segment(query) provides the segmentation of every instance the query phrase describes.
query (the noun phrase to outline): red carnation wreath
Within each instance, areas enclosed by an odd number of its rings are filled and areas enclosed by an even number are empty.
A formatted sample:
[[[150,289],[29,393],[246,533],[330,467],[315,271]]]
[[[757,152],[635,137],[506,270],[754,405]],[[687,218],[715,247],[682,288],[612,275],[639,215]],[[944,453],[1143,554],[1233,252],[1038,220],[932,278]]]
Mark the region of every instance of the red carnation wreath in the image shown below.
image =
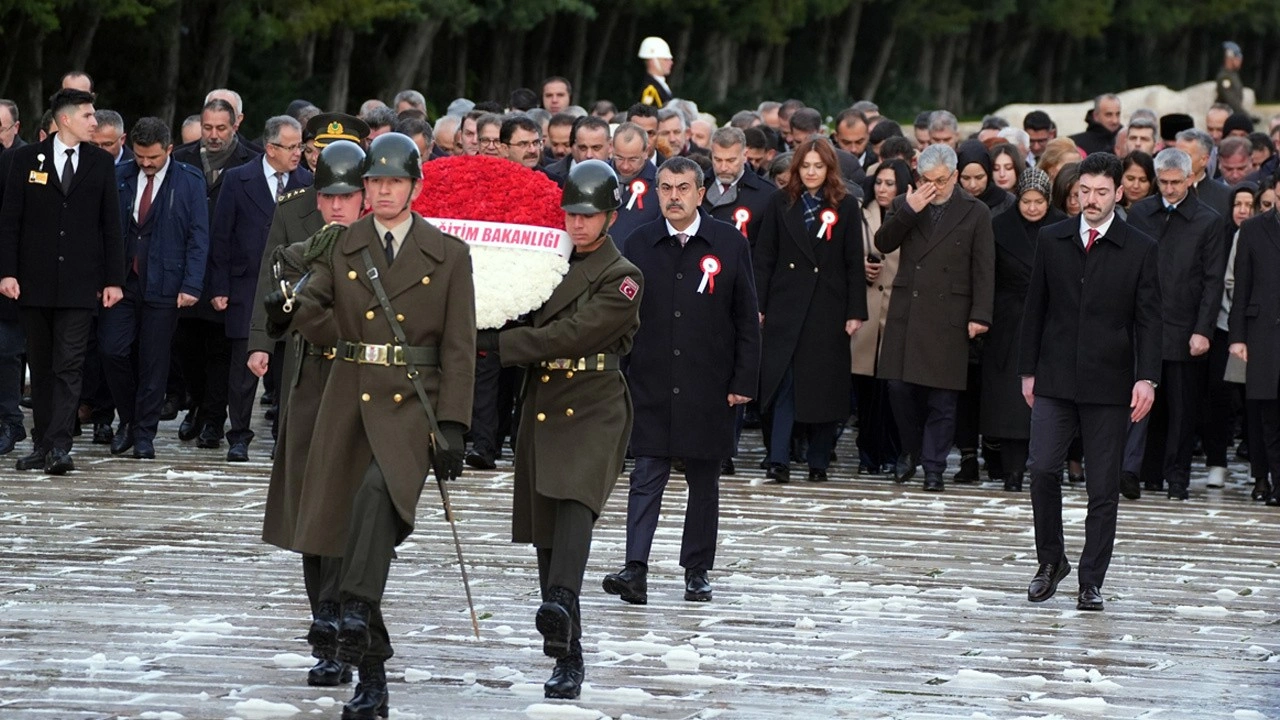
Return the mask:
[[[471,246],[478,328],[496,328],[544,304],[567,271],[571,244],[563,230],[564,213],[561,207],[561,189],[545,175],[506,159],[484,156],[462,156],[437,159],[423,164],[423,189],[411,208],[445,232],[462,238]]]

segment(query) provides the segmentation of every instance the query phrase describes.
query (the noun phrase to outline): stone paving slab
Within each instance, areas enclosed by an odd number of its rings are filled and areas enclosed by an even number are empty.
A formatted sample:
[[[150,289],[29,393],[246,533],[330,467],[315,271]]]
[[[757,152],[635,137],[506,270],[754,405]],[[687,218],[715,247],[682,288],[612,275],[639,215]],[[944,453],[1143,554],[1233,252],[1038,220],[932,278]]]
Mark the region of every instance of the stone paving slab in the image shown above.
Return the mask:
[[[450,538],[431,483],[421,505],[418,530],[401,549],[384,603],[397,655],[389,664],[393,718],[1276,718],[1280,718],[1280,512],[1249,500],[1243,465],[1226,489],[1205,490],[1200,471],[1187,504],[1152,498],[1122,503],[1115,556],[1104,592],[1107,610],[1097,615],[1074,610],[1074,575],[1065,579],[1059,596],[1039,606],[1026,602],[1024,589],[1035,569],[1029,498],[991,485],[951,485],[941,495],[854,474],[848,463],[834,465],[829,484],[763,485],[758,433],[748,435],[739,475],[722,481],[721,541],[711,604],[685,603],[678,563],[684,484],[676,476],[654,547],[649,606],[630,606],[598,589],[601,577],[621,566],[625,542],[625,478],[599,522],[583,598],[587,684],[578,702],[543,701],[541,684],[551,669],[533,624],[538,578],[531,548],[509,544],[510,463],[492,472],[469,471],[452,489],[483,633],[472,638]],[[308,688],[305,601],[298,558],[258,540],[269,468],[264,442],[253,447],[256,462],[228,465],[222,452],[177,442],[176,423],[163,424],[155,461],[111,458],[103,446],[77,445],[77,472],[62,478],[0,470],[0,716],[7,718],[338,718],[351,689]],[[1065,489],[1067,548],[1077,558],[1083,537],[1084,490]],[[848,432],[838,448],[843,458],[853,454]]]

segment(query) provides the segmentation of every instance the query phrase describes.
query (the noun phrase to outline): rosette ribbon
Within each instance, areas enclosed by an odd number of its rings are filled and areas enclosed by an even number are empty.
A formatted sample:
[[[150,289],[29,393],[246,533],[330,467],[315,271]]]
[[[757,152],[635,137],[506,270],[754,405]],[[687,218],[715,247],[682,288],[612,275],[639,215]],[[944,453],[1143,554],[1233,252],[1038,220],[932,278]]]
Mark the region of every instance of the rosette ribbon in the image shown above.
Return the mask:
[[[822,223],[815,237],[824,238],[829,242],[832,238],[832,229],[838,220],[838,215],[835,210],[829,208],[824,210],[818,215]]]
[[[706,255],[700,261],[700,268],[703,272],[703,276],[697,290],[698,293],[713,294],[714,290],[714,278],[721,270],[721,264],[718,258],[713,255]]]
[[[743,205],[735,209],[732,216],[735,222],[735,226],[745,237],[747,234],[747,226],[751,219],[751,213],[749,209]]]
[[[637,178],[631,182],[629,186],[630,196],[626,207],[627,211],[636,208],[644,210],[643,200],[643,196],[647,191],[648,187],[643,179]]]

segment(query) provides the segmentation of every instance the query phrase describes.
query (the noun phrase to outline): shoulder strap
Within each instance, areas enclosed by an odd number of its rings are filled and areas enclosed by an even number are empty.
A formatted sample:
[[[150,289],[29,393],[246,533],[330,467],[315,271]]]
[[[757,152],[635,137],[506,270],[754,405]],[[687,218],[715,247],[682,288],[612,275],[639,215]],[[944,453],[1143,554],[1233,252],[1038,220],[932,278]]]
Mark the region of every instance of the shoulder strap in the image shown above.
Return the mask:
[[[378,272],[367,246],[361,249],[361,260],[365,267],[365,273],[370,281],[380,305],[398,343],[402,346],[408,347],[406,336],[380,280]],[[433,407],[423,385],[420,372],[415,365],[406,362],[407,374],[426,413],[430,431],[430,441],[433,447],[440,450],[449,450],[448,443],[440,432]]]

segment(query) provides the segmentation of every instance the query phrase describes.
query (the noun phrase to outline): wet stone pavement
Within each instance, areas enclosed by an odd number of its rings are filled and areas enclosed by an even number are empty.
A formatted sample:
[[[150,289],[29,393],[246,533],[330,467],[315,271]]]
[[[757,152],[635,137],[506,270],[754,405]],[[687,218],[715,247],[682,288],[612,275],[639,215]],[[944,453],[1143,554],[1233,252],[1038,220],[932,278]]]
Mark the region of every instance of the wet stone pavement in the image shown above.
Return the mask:
[[[389,664],[392,718],[1280,718],[1280,510],[1249,501],[1245,466],[1237,464],[1226,489],[1207,489],[1199,467],[1186,504],[1154,497],[1122,502],[1116,551],[1105,588],[1105,613],[1076,612],[1074,571],[1051,601],[1033,606],[1024,597],[1035,564],[1029,495],[1005,493],[996,484],[954,485],[935,495],[879,477],[857,477],[850,432],[845,434],[827,484],[764,485],[758,432],[747,432],[738,475],[722,480],[721,539],[710,604],[685,603],[678,558],[685,485],[674,477],[653,552],[648,606],[630,606],[600,590],[600,579],[624,561],[626,480],[622,479],[599,523],[582,599],[587,682],[579,701],[544,701],[541,685],[551,669],[532,621],[538,598],[533,549],[509,544],[510,455],[492,472],[471,471],[452,488],[483,636],[473,639],[449,533],[433,484],[427,484],[416,534],[400,549],[384,605],[397,655]],[[250,464],[227,464],[224,453],[178,443],[175,422],[163,423],[155,462],[117,458],[86,441],[75,448],[77,472],[61,478],[13,471],[9,455],[0,474],[0,718],[338,718],[351,688],[308,688],[307,612],[298,557],[258,540],[269,469],[269,440],[255,443]],[[1067,543],[1073,565],[1081,547],[1085,509],[1083,488],[1065,488]]]

